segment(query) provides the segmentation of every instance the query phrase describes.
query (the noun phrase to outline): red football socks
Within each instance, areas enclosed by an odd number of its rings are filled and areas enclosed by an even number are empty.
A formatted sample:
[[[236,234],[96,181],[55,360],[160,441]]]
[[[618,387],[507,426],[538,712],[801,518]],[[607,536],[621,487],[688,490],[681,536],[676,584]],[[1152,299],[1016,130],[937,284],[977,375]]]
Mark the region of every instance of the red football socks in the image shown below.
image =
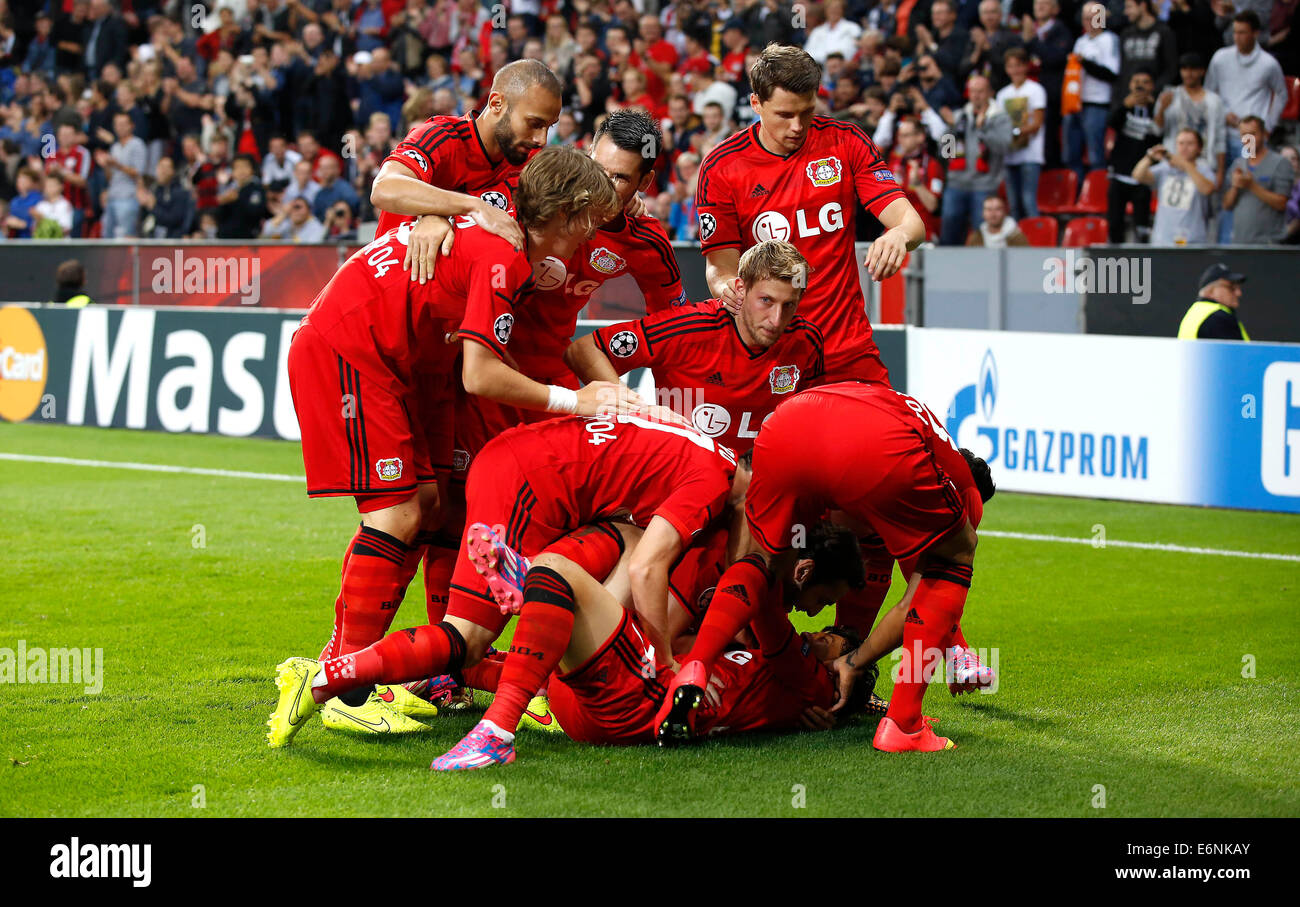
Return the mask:
[[[465,641],[451,624],[442,623],[437,625],[424,625],[392,633],[372,645],[358,651],[327,660],[323,663],[325,684],[313,688],[314,699],[319,703],[347,692],[380,683],[402,683],[459,670],[465,658]]]
[[[427,616],[429,624],[437,624],[444,619],[449,599],[449,588],[457,557],[459,540],[449,538],[440,533],[433,533],[428,538],[423,561]]]
[[[546,547],[545,552],[563,557],[571,561],[599,582],[603,583],[614,570],[623,552],[624,543],[621,534],[608,523],[586,524]]]
[[[741,629],[748,625],[768,592],[772,578],[763,560],[757,555],[750,555],[736,562],[727,569],[717,583],[717,589],[710,602],[698,632],[695,643],[686,659],[701,661],[706,669],[710,668]]]
[[[943,671],[946,651],[963,611],[972,575],[971,567],[948,563],[927,569],[923,574],[904,623],[901,679],[896,681],[887,715],[906,733],[913,733],[921,727],[923,697],[934,670]]]
[[[530,569],[525,579],[523,604],[511,647],[503,668],[495,697],[484,717],[505,731],[514,732],[528,704],[558,664],[568,646],[574,623],[575,594],[566,580],[552,569],[542,566]]]

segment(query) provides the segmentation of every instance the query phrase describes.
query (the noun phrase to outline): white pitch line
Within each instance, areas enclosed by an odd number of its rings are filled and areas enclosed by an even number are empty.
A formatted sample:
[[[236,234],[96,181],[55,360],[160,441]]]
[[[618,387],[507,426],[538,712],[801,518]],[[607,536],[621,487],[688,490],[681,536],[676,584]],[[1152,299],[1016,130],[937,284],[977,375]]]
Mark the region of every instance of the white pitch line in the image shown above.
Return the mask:
[[[122,469],[140,471],[199,475],[228,478],[304,483],[306,478],[295,475],[251,472],[131,462],[93,460],[50,456],[30,455],[0,452],[0,460],[41,463],[60,465]]]
[[[268,473],[261,473],[157,464],[81,459],[0,452],[0,460],[102,468],[112,468],[141,471],[211,476],[216,477],[301,483],[306,479],[302,476]],[[1234,557],[1292,562],[1300,562],[1300,555],[1193,547],[1164,543],[1141,542],[1107,539],[1104,547],[1128,548],[1200,555]],[[1089,545],[1094,545],[1094,539],[1056,536],[1052,535],[991,530],[979,530],[979,536],[1029,541]]]
[[[1180,553],[1295,562],[1300,562],[1300,555],[1290,554],[1254,552],[1184,546],[1167,543],[1140,542],[1106,539],[1105,544],[1096,546],[1107,548],[1111,547],[1161,551]],[[1094,538],[1083,538],[1065,537],[1042,534],[1024,533],[979,529],[976,533],[981,537],[989,537],[1031,541],[1093,545]]]

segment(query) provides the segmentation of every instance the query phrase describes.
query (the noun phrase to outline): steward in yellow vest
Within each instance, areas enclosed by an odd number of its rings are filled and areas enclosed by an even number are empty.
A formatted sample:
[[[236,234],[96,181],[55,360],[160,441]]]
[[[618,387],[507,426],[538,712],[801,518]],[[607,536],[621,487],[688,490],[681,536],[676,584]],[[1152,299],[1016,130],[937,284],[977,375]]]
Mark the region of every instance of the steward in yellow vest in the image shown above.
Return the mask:
[[[1243,275],[1233,272],[1224,263],[1216,263],[1205,270],[1200,277],[1198,298],[1186,312],[1180,324],[1177,336],[1181,339],[1220,339],[1249,341],[1249,335],[1236,316],[1242,293],[1241,285],[1246,280]]]

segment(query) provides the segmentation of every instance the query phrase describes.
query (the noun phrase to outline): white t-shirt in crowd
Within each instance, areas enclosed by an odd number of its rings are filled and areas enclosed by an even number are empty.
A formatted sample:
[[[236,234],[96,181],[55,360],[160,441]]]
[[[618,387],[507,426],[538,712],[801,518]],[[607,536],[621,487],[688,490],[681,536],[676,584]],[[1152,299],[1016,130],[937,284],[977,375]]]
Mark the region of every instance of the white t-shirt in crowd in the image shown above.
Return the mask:
[[[1046,91],[1040,83],[1027,78],[1018,89],[1014,84],[1008,84],[997,93],[995,100],[1005,110],[1012,121],[1014,128],[1027,128],[1032,111],[1046,110],[1047,102]],[[1009,165],[1028,163],[1044,163],[1044,148],[1045,128],[1041,126],[1026,147],[1008,152],[1004,162]]]

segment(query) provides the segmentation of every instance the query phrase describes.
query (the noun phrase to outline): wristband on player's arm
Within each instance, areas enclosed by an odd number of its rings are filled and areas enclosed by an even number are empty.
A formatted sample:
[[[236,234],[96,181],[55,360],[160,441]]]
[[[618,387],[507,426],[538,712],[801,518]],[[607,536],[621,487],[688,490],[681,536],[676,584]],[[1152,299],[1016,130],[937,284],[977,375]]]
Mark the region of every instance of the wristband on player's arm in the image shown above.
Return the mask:
[[[546,408],[546,412],[572,414],[576,412],[578,401],[577,392],[569,388],[553,385],[548,385],[549,398]]]

